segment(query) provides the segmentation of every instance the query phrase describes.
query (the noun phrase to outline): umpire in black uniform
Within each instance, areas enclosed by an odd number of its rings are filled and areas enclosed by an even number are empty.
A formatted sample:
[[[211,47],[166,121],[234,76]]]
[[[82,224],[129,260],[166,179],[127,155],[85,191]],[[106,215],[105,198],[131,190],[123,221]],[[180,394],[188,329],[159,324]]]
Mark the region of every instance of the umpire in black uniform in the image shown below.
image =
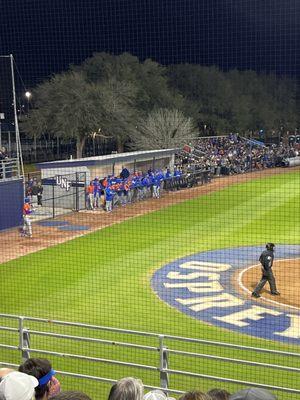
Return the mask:
[[[266,249],[261,254],[259,260],[262,266],[262,277],[260,281],[257,285],[252,293],[253,297],[257,298],[261,297],[260,293],[266,283],[269,282],[270,287],[272,296],[281,294],[277,291],[276,286],[275,278],[273,274],[272,269],[274,258],[274,251],[275,245],[272,243],[266,243]]]

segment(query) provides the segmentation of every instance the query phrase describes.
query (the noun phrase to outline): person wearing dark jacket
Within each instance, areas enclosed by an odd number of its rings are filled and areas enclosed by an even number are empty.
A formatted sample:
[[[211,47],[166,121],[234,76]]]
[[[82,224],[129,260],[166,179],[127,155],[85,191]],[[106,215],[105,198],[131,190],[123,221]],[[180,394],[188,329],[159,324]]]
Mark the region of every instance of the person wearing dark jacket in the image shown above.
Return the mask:
[[[273,295],[277,295],[281,294],[277,290],[276,285],[275,278],[273,274],[272,269],[274,258],[274,251],[275,245],[272,243],[266,243],[266,250],[261,253],[259,260],[261,264],[262,268],[262,276],[260,281],[257,285],[252,293],[253,297],[257,298],[261,297],[260,294],[261,291],[267,282],[269,282],[271,293]]]

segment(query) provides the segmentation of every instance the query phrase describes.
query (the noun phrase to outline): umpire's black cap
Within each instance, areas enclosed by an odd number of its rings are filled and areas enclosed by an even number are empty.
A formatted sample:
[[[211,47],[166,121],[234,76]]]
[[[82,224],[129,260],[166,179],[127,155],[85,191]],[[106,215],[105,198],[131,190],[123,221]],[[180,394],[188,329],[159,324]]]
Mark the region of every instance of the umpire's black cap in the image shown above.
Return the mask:
[[[266,246],[267,250],[272,250],[270,251],[274,250],[275,244],[273,243],[267,243]]]

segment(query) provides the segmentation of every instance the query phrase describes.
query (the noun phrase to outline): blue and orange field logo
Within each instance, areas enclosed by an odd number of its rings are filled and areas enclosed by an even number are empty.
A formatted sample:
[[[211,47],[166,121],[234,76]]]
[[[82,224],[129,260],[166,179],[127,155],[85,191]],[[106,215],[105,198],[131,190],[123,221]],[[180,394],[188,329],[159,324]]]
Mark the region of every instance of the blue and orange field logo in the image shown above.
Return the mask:
[[[154,290],[162,300],[186,314],[199,320],[221,327],[254,336],[268,339],[300,344],[300,311],[297,307],[270,301],[257,302],[251,298],[250,294],[240,289],[238,283],[238,276],[247,268],[258,263],[257,259],[265,246],[257,247],[244,247],[211,251],[196,254],[171,262],[155,272],[151,283]],[[276,260],[291,260],[300,258],[300,245],[278,245],[275,254]]]

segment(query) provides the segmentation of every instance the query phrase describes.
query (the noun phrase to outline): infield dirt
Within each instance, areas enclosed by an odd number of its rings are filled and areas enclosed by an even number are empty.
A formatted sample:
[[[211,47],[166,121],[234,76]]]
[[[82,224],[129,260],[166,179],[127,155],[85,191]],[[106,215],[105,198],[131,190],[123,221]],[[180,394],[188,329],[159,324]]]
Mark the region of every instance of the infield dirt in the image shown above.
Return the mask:
[[[261,298],[257,300],[259,303],[265,301],[265,299],[275,301],[280,307],[280,305],[284,306],[289,305],[300,309],[300,299],[299,295],[300,291],[300,259],[291,259],[289,260],[283,260],[275,261],[274,264],[273,271],[276,279],[277,287],[280,292],[280,296],[271,296],[270,289],[268,283],[265,286],[261,294]],[[252,292],[261,277],[261,267],[256,266],[248,269],[243,276],[243,285]]]

